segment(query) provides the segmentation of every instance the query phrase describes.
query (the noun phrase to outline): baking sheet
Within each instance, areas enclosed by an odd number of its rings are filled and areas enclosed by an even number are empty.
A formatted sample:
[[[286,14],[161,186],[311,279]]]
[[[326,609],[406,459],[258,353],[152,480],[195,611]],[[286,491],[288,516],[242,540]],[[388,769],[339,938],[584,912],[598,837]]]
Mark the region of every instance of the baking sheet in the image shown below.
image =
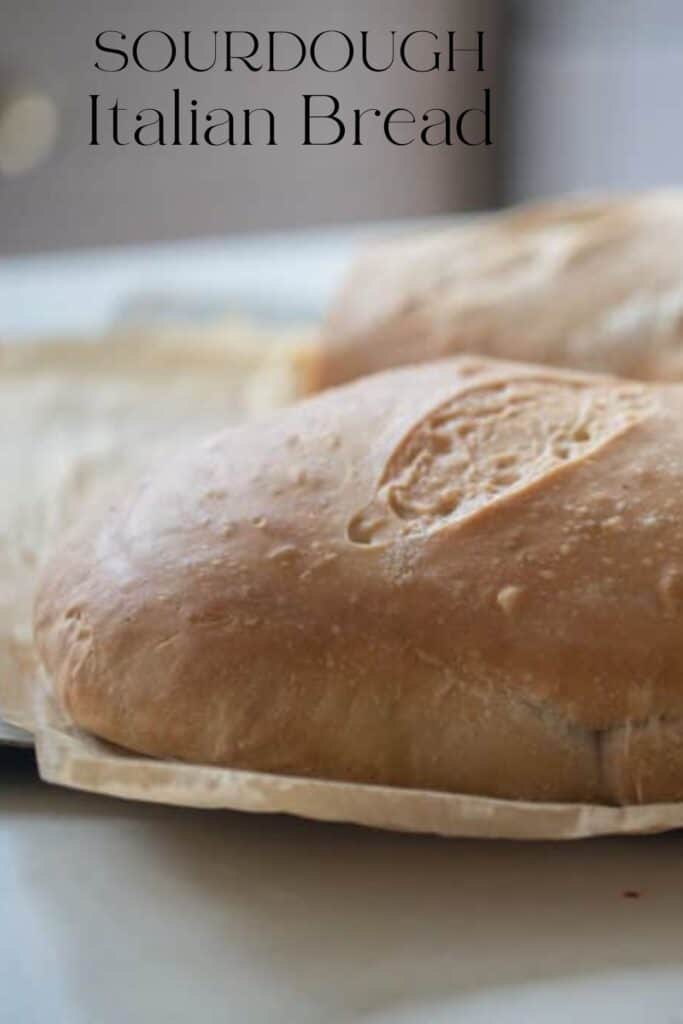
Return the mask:
[[[30,733],[24,730],[13,727],[6,722],[0,719],[0,745],[23,747],[29,748],[33,746],[33,739]]]

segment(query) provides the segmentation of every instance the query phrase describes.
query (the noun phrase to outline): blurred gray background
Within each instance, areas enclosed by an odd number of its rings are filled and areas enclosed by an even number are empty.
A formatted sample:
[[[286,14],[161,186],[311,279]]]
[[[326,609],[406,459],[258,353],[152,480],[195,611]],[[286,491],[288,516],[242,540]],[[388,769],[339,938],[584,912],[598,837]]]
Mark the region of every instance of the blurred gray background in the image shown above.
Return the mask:
[[[683,138],[680,131],[683,90],[683,2],[679,0],[515,0],[505,7],[508,13],[505,43],[505,138],[502,200],[509,201],[570,190],[637,187],[680,183],[683,177]]]
[[[683,4],[678,0],[359,0],[342,5],[331,0],[196,0],[190,7],[181,0],[109,0],[105,5],[75,0],[0,0],[0,169],[0,252],[9,253],[237,233],[478,209],[567,190],[642,186],[680,181],[683,158],[679,113],[683,82]],[[332,76],[307,68],[287,74],[193,74],[178,66],[157,76],[133,69],[106,76],[93,69],[95,35],[108,27],[134,35],[154,26],[175,34],[190,27],[198,36],[211,29],[291,29],[308,38],[321,30],[456,29],[464,45],[473,44],[475,29],[486,31],[486,73],[415,74],[399,67],[378,75],[356,67]],[[276,148],[118,148],[110,143],[95,149],[88,146],[88,94],[117,95],[124,106],[162,105],[176,85],[205,105],[268,106],[276,110],[282,143]],[[298,142],[301,92],[335,92],[346,108],[361,106],[463,109],[487,84],[493,91],[493,146],[430,149],[417,144],[398,149],[378,140],[365,146],[301,147]],[[42,97],[57,112],[58,124],[51,142],[49,106],[35,111],[35,165],[16,170],[28,140],[12,129],[13,104],[27,95]]]

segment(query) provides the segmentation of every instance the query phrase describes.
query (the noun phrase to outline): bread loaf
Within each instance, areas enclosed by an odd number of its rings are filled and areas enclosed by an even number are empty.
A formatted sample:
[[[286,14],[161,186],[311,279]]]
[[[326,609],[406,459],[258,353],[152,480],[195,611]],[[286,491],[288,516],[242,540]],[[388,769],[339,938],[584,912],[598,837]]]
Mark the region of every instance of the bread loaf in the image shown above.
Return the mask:
[[[416,363],[462,353],[475,353],[648,380],[683,381],[683,192],[674,190],[592,200],[571,199],[519,208],[435,233],[381,243],[359,259],[332,307],[322,332],[322,343],[310,353],[305,365],[305,386],[310,392],[392,366]]]
[[[125,498],[73,532],[44,574],[36,609],[36,639],[56,697],[74,723],[98,736],[151,756],[306,776],[535,800],[623,803],[683,799],[683,388],[647,385],[482,359],[462,358],[375,375],[280,411],[264,422],[225,431],[164,465]]]

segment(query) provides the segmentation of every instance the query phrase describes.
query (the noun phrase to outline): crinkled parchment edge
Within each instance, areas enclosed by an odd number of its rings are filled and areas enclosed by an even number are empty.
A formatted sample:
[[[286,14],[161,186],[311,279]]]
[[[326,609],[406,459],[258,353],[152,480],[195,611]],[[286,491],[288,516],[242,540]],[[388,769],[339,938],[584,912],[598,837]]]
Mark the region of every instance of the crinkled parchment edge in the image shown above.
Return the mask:
[[[683,827],[683,803],[620,807],[514,801],[447,793],[309,779],[167,761],[135,755],[81,732],[56,708],[43,676],[26,689],[23,708],[0,709],[11,720],[33,731],[40,774],[45,781],[75,789],[127,799],[195,808],[226,809],[256,813],[284,813],[318,820],[340,822],[403,832],[437,834],[442,836],[511,839],[573,839],[604,835],[655,833]]]

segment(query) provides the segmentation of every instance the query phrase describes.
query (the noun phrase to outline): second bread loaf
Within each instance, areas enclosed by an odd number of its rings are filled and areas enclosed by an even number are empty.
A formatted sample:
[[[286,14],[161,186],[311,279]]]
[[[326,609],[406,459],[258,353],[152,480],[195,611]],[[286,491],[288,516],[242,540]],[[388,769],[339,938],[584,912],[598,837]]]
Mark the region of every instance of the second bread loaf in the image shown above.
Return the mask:
[[[683,380],[683,191],[672,190],[609,198],[565,200],[521,207],[429,234],[382,242],[358,260],[332,307],[323,329],[321,342],[305,360],[305,387],[314,391],[390,367],[466,353],[474,353],[648,380]]]

